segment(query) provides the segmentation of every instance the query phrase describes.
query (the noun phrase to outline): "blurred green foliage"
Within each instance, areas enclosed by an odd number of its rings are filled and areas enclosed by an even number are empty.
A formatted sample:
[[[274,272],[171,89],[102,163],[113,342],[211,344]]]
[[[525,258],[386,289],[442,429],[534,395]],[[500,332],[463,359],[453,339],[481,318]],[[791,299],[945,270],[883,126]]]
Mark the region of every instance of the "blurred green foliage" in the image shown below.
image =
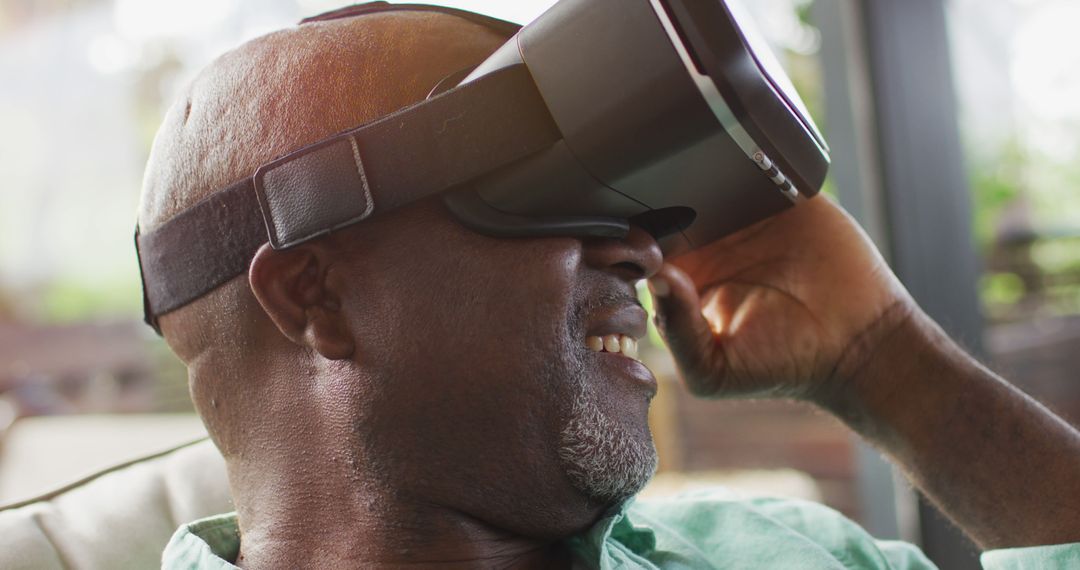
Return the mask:
[[[1032,250],[1033,261],[1044,271],[1051,274],[1070,273],[1080,273],[1080,240],[1072,236],[1067,236],[1040,242],[1033,245]]]
[[[1017,274],[1009,272],[999,272],[984,275],[980,282],[980,293],[983,300],[990,305],[1014,305],[1022,299],[1026,291],[1023,281]]]
[[[989,154],[984,149],[981,157],[973,152],[969,175],[971,187],[975,239],[989,269],[980,283],[980,297],[990,321],[1022,320],[1042,316],[1080,313],[1080,162],[1052,157],[1036,151],[1017,136]],[[1080,142],[1080,124],[1075,137]]]
[[[35,322],[54,324],[60,324],[94,320],[132,319],[140,317],[142,308],[142,295],[140,283],[124,280],[92,285],[76,281],[62,280],[50,282],[29,298],[33,300],[33,306],[27,307]]]
[[[973,220],[973,227],[977,243],[984,251],[994,243],[995,226],[1006,207],[1013,203],[1023,195],[1023,174],[1027,159],[1022,147],[1018,141],[1014,139],[1004,144],[995,155],[981,160],[975,158],[968,170],[972,194]]]

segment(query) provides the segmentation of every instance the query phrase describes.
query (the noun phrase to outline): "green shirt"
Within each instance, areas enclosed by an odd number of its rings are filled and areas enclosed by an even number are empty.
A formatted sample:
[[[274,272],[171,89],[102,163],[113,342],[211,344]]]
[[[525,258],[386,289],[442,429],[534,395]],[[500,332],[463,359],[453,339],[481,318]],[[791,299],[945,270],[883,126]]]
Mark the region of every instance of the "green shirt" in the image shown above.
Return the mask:
[[[903,542],[875,540],[860,527],[834,510],[816,503],[784,499],[742,499],[720,489],[655,501],[630,501],[600,521],[585,534],[567,540],[581,567],[601,570],[666,569],[729,569],[796,568],[805,570],[882,569],[926,569],[935,567],[916,547]],[[163,553],[163,570],[197,569],[231,569],[241,546],[235,513],[204,519],[179,528]],[[1075,544],[989,551],[981,556],[986,570],[1059,570],[1080,568],[1080,543]]]

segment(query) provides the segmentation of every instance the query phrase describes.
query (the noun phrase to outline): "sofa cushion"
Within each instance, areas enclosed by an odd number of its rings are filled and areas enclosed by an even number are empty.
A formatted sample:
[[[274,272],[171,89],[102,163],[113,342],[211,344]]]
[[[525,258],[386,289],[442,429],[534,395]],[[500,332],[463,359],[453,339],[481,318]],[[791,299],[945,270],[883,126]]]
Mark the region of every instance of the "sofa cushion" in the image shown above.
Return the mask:
[[[0,569],[127,568],[159,568],[161,552],[173,533],[182,523],[232,510],[223,458],[210,441],[203,439],[111,468],[44,496],[0,509]]]

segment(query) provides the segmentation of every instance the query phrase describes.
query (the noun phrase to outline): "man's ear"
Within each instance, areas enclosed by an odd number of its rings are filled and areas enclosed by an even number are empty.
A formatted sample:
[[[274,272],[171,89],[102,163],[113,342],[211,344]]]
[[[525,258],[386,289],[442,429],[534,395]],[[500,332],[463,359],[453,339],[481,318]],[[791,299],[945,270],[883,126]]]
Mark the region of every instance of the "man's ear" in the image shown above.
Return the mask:
[[[249,280],[253,293],[264,310],[284,336],[299,345],[311,348],[329,360],[340,360],[350,358],[355,350],[355,342],[342,309],[339,294],[330,285],[327,278],[331,263],[329,252],[317,244],[304,244],[291,249],[278,251],[265,244],[256,253],[249,268]]]

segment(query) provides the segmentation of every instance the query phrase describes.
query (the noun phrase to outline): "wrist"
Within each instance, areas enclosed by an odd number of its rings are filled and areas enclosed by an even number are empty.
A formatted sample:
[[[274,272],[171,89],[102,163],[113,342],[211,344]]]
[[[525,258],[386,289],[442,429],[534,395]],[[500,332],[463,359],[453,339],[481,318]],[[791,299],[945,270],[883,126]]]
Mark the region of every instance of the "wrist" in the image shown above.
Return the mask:
[[[882,431],[892,414],[912,409],[916,404],[907,400],[920,395],[919,381],[929,376],[924,369],[942,361],[946,347],[952,343],[909,297],[893,303],[868,327],[855,338],[842,354],[835,367],[830,389],[815,400],[816,404],[836,416],[858,432],[875,439],[887,436]]]

